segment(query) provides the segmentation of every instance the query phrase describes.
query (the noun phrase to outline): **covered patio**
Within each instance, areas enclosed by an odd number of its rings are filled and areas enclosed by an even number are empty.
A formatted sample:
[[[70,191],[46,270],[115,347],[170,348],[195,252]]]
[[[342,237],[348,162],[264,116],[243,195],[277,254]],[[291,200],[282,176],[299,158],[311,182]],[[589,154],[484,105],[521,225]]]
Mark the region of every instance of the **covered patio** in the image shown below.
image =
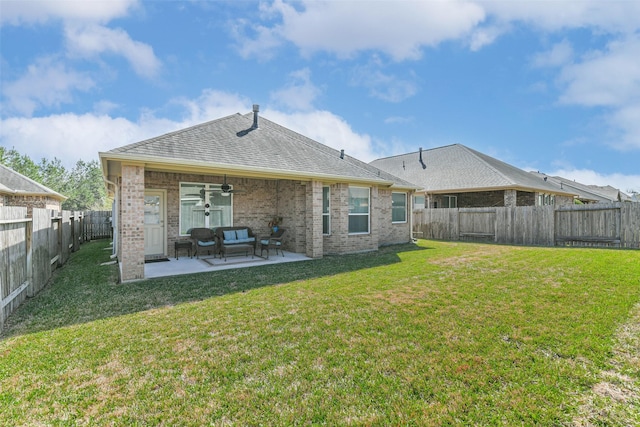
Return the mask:
[[[276,256],[273,252],[268,258],[255,255],[253,257],[245,255],[229,257],[225,260],[212,255],[200,256],[200,258],[185,256],[173,257],[169,257],[168,261],[156,262],[149,262],[144,264],[144,273],[146,279],[188,274],[201,273],[239,268],[245,268],[309,260],[313,259],[299,253],[283,251],[284,256],[279,252]]]

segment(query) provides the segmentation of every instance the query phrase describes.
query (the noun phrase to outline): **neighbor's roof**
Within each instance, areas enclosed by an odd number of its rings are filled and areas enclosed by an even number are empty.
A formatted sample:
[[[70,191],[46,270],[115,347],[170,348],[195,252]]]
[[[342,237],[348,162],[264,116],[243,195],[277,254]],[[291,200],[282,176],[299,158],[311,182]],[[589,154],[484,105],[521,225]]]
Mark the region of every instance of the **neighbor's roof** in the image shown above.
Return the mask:
[[[257,129],[252,129],[253,113],[243,115],[238,113],[232,115],[101,153],[100,157],[104,160],[132,160],[144,162],[150,169],[186,165],[201,171],[216,169],[229,173],[235,170],[238,174],[245,173],[254,176],[283,176],[295,179],[310,178],[344,180],[373,183],[415,190],[415,185],[345,154],[343,159],[339,158],[341,152],[259,116]]]
[[[631,197],[617,189],[611,186],[602,186],[588,185],[584,184],[558,176],[550,176],[540,172],[530,172],[535,176],[546,177],[548,182],[562,189],[575,192],[580,200],[584,201],[605,203],[609,202],[626,201],[632,201]]]
[[[62,201],[68,198],[39,183],[23,175],[4,165],[0,164],[0,193],[16,196],[45,196]]]
[[[509,189],[544,192],[571,196],[575,194],[569,190],[562,190],[527,172],[460,144],[454,144],[446,146],[422,151],[422,164],[420,160],[420,152],[416,152],[374,160],[371,164],[401,178],[414,183],[429,193],[464,192],[500,190]]]

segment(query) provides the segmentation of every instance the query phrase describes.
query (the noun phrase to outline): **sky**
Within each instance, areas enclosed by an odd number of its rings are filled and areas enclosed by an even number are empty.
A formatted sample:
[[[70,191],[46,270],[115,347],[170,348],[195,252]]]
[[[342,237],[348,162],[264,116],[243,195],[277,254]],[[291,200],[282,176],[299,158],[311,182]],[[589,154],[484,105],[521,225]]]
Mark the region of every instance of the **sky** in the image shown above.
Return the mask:
[[[363,161],[459,143],[518,167],[596,185],[611,185],[625,192],[640,191],[640,0],[438,0],[268,1],[0,0],[0,147],[13,148],[35,160],[59,158],[70,169],[79,160],[98,160],[98,153],[231,114],[251,112],[252,104],[260,104],[260,115]]]

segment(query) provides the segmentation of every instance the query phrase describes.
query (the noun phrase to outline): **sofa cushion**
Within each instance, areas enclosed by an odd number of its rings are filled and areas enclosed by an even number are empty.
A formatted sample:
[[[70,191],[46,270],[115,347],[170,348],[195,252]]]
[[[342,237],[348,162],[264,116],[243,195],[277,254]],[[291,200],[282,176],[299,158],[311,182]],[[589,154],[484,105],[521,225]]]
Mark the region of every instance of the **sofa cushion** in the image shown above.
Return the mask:
[[[215,245],[215,241],[202,241],[198,240],[198,245],[201,246],[206,247]]]
[[[260,240],[261,244],[267,246],[265,245],[269,245],[270,241],[268,240]],[[280,246],[281,244],[281,242],[279,241],[273,241],[273,244],[276,246]]]
[[[239,240],[248,239],[249,237],[248,233],[248,229],[244,228],[246,229],[240,229],[236,230],[237,239]]]
[[[225,230],[224,232],[223,230],[224,238],[224,242],[227,243],[227,241],[231,241],[236,240],[236,230]]]

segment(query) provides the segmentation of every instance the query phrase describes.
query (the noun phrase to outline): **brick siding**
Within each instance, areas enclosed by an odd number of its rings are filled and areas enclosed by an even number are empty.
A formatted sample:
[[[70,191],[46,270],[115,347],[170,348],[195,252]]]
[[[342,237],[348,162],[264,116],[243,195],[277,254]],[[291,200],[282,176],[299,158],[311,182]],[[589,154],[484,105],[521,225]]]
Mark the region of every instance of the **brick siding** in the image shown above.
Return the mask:
[[[119,250],[121,265],[121,281],[144,279],[144,198],[145,180],[144,167],[136,165],[130,165],[122,164],[122,170],[120,199],[119,244]]]
[[[366,234],[349,235],[348,230],[349,213],[348,200],[349,185],[345,183],[330,184],[331,235],[322,236],[322,182],[316,181],[279,180],[227,177],[227,182],[238,192],[233,195],[233,226],[247,225],[259,236],[267,236],[270,232],[268,225],[273,216],[281,216],[283,220],[281,226],[287,230],[284,241],[285,250],[306,254],[311,257],[320,257],[331,254],[341,254],[375,250],[382,245],[410,241],[410,222],[392,224],[391,190],[371,187],[370,233]],[[180,234],[180,182],[220,184],[224,181],[224,176],[146,171],[140,166],[129,166],[123,165],[120,196],[120,237],[118,250],[122,261],[121,272],[122,280],[141,279],[144,274],[144,190],[163,190],[166,194],[166,234],[168,256],[173,255],[174,241],[188,237]],[[409,202],[412,194],[408,194]]]

